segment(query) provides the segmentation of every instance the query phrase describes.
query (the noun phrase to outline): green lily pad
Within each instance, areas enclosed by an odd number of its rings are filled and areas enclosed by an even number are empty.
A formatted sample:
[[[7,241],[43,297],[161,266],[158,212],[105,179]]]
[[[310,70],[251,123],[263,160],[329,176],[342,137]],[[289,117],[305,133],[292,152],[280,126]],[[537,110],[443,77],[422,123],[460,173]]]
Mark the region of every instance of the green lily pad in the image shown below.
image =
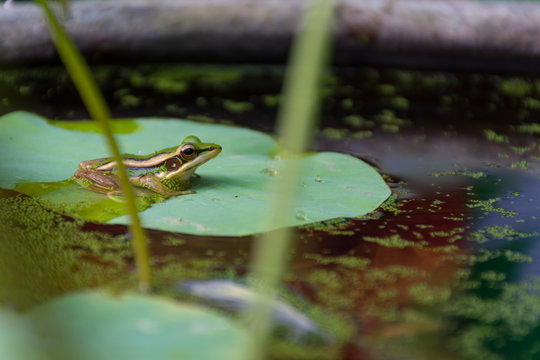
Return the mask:
[[[277,146],[271,137],[263,133],[243,128],[211,124],[204,124],[175,119],[156,119],[115,120],[115,126],[118,130],[117,139],[122,151],[135,154],[148,154],[160,149],[176,145],[187,135],[197,135],[202,141],[219,143],[224,151],[216,158],[201,166],[197,172],[202,178],[192,180],[192,188],[197,194],[177,196],[160,203],[139,203],[143,225],[150,228],[196,234],[239,236],[272,230],[265,219],[271,198],[270,183],[282,174],[276,172],[280,161],[292,161],[302,168],[300,190],[294,214],[283,226],[297,226],[339,217],[357,217],[373,211],[390,195],[390,190],[376,170],[358,159],[345,154],[325,152],[296,159],[278,160],[271,158]],[[105,142],[90,122],[53,123],[35,115],[23,112],[16,112],[0,117],[0,187],[14,189],[56,204],[66,203],[63,212],[89,220],[126,224],[128,220],[127,216],[118,216],[124,212],[124,206],[109,199],[104,195],[91,192],[77,186],[71,181],[62,181],[72,176],[80,161],[108,156]]]
[[[221,315],[201,307],[176,302],[162,297],[134,294],[127,294],[116,296],[100,292],[86,291],[63,296],[35,308],[22,316],[0,308],[0,355],[2,359],[100,359],[184,359],[188,360],[223,359],[244,359],[250,339],[243,328]]]
[[[14,359],[37,360],[46,360],[50,358],[43,353],[41,341],[34,331],[33,324],[15,312],[5,309],[0,308],[0,359]]]

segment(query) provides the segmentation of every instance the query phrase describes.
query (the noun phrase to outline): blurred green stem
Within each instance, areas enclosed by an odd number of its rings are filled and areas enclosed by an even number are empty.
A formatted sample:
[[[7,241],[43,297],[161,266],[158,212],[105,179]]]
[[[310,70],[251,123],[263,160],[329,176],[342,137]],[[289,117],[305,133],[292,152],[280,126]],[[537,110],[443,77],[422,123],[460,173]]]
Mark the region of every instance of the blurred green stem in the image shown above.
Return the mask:
[[[324,68],[328,57],[335,2],[331,0],[313,0],[308,1],[292,51],[286,78],[283,101],[278,120],[279,134],[285,156],[294,157],[305,151],[312,138],[312,133],[319,110],[319,91]],[[274,196],[268,218],[273,227],[281,227],[280,229],[264,235],[257,240],[252,266],[256,282],[263,287],[257,289],[266,298],[254,305],[246,315],[245,321],[251,324],[254,337],[254,347],[249,354],[251,359],[263,359],[271,325],[271,300],[274,296],[288,256],[289,245],[292,238],[291,230],[283,227],[289,218],[296,216],[293,211],[299,186],[298,181],[290,181],[286,179],[298,179],[300,169],[293,162],[283,161],[279,167],[277,179],[274,185]]]
[[[139,279],[140,290],[146,291],[150,288],[152,283],[148,249],[146,245],[146,238],[139,219],[135,202],[135,195],[127,175],[125,167],[121,159],[120,152],[109,125],[110,114],[105,101],[101,94],[88,66],[74,44],[59,23],[48,4],[46,0],[35,0],[42,8],[52,38],[59,54],[82,98],[91,117],[98,122],[107,141],[111,153],[117,164],[122,188],[125,195],[127,210],[131,220],[130,229]]]

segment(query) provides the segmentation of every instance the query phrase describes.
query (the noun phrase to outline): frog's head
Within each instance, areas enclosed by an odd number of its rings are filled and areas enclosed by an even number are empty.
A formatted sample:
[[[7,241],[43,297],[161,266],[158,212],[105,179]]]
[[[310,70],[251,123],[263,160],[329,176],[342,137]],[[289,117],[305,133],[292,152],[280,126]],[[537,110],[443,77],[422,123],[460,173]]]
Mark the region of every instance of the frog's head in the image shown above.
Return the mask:
[[[187,136],[182,142],[175,151],[175,156],[170,158],[165,161],[166,174],[164,178],[168,180],[176,180],[180,179],[184,180],[188,180],[198,167],[219,154],[222,150],[221,146],[213,143],[202,143],[199,138],[195,136]]]

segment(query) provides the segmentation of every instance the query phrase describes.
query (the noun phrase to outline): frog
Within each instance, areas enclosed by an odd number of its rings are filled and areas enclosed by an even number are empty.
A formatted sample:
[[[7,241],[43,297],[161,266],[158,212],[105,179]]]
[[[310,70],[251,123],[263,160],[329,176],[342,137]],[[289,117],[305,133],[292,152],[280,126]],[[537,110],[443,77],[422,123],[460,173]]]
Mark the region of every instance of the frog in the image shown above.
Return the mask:
[[[219,144],[202,142],[197,136],[190,135],[185,138],[180,145],[163,149],[148,155],[121,154],[122,161],[125,166],[130,181],[134,188],[136,196],[146,196],[150,194],[157,195],[166,199],[173,196],[197,193],[192,190],[188,190],[191,186],[191,177],[199,175],[194,173],[200,166],[216,156],[223,150]],[[117,162],[110,157],[81,161],[73,176],[74,180],[83,187],[89,190],[105,194],[112,199],[117,201],[117,194],[122,194],[118,172]]]

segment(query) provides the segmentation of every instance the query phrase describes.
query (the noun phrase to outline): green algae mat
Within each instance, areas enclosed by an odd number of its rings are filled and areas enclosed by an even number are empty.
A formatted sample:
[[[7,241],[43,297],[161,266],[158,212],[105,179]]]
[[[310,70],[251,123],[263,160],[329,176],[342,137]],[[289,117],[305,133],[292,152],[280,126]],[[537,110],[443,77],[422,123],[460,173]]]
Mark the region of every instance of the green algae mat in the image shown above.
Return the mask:
[[[294,159],[278,159],[274,157],[277,145],[273,138],[263,133],[239,127],[199,123],[178,119],[141,118],[113,121],[113,127],[122,152],[145,156],[166,147],[177,146],[187,135],[196,135],[204,142],[218,143],[224,149],[219,156],[198,168],[199,178],[193,178],[191,189],[197,193],[173,197],[161,202],[137,199],[143,226],[161,230],[186,233],[228,236],[239,236],[269,231],[266,211],[272,198],[271,184],[279,175],[279,162],[291,161],[301,168],[299,193],[293,216],[283,226],[298,226],[340,217],[355,217],[364,215],[376,209],[391,194],[390,190],[378,172],[361,160],[345,154],[330,152],[317,153]],[[82,218],[89,221],[123,224],[128,222],[123,203],[109,199],[106,195],[84,189],[71,178],[81,161],[108,156],[106,145],[95,124],[89,121],[73,122],[50,121],[36,115],[24,112],[15,112],[0,117],[0,187],[17,191],[38,198],[45,204],[68,215]]]

